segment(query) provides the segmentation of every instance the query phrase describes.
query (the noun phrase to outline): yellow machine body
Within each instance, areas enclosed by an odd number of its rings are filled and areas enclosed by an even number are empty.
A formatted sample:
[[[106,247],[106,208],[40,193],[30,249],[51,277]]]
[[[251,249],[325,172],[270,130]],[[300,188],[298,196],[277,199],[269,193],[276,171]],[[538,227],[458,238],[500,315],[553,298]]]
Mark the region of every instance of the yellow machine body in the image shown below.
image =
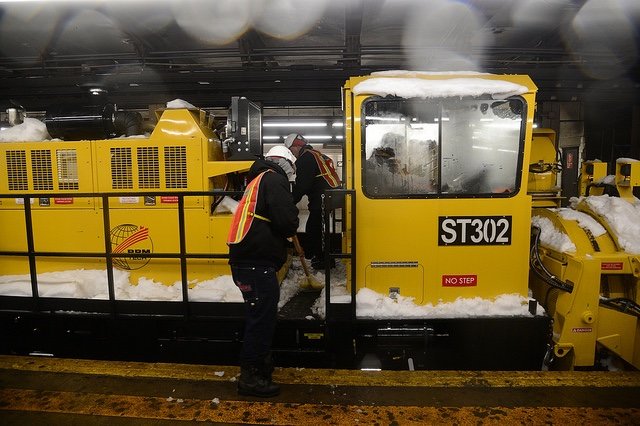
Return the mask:
[[[534,129],[532,140],[528,182],[528,193],[533,196],[533,207],[559,207],[561,199],[560,195],[560,191],[557,185],[557,174],[560,166],[557,159],[556,132],[551,129]]]
[[[589,367],[594,365],[597,348],[604,348],[636,368],[640,368],[640,324],[637,317],[624,309],[614,309],[605,302],[624,299],[636,304],[640,303],[638,291],[640,284],[640,254],[625,252],[607,218],[592,209],[583,198],[574,209],[596,221],[607,231],[597,237],[586,227],[581,227],[576,220],[564,217],[559,209],[534,209],[533,214],[550,220],[556,231],[566,235],[575,246],[575,251],[560,252],[543,244],[540,250],[540,257],[545,268],[562,282],[572,287],[570,292],[560,290],[549,285],[532,273],[530,285],[535,298],[541,302],[553,319],[553,352],[559,368],[570,369],[577,366]],[[606,163],[588,162],[583,168],[584,182],[599,182],[606,174]],[[624,168],[617,180],[637,183],[636,168]],[[595,189],[597,197],[599,187],[590,187]],[[618,172],[622,168],[618,162]],[[633,200],[623,202],[638,202]]]
[[[36,273],[82,269],[105,269],[105,257],[83,257],[83,253],[105,253],[105,242],[103,198],[78,196],[73,194],[112,193],[128,194],[109,197],[109,235],[112,253],[140,254],[132,258],[113,258],[114,266],[130,272],[131,282],[135,284],[141,276],[169,285],[181,279],[179,259],[145,258],[146,253],[180,253],[178,198],[172,192],[224,190],[227,173],[247,170],[251,161],[224,161],[218,138],[209,125],[204,110],[168,109],[163,112],[150,138],[134,138],[101,140],[0,143],[0,193],[16,196],[0,199],[0,232],[3,236],[0,245],[1,250],[24,252],[28,251],[23,195],[30,195],[34,248],[38,252],[57,252],[78,253],[77,257],[38,256],[36,260]],[[196,254],[227,253],[226,238],[231,219],[230,213],[211,213],[212,196],[184,196],[185,250]],[[229,273],[225,259],[190,259],[187,267],[188,281],[198,281]],[[1,275],[29,274],[28,258],[3,256],[0,260]],[[47,198],[40,198],[37,194],[47,194]],[[157,196],[144,196],[156,192]]]
[[[584,161],[581,166],[581,171],[579,179],[579,193],[581,196],[594,195],[602,195],[604,192],[604,187],[600,183],[604,180],[607,175],[607,163],[596,161]]]
[[[527,295],[529,236],[531,209],[531,196],[527,194],[528,169],[529,160],[536,87],[527,76],[481,75],[482,79],[506,81],[526,87],[526,91],[519,98],[525,112],[517,128],[517,149],[506,153],[518,158],[517,185],[504,194],[504,189],[488,190],[481,196],[446,193],[377,196],[367,193],[368,140],[374,137],[375,120],[367,118],[367,103],[385,99],[370,93],[353,93],[356,86],[376,76],[351,78],[345,85],[343,96],[344,101],[346,149],[345,155],[346,187],[355,191],[357,233],[353,242],[348,227],[343,238],[344,249],[348,251],[356,246],[355,282],[348,282],[358,288],[368,288],[386,295],[397,293],[414,298],[416,304],[434,304],[453,301],[459,298],[482,298],[491,299],[503,294]],[[501,231],[499,223],[505,223],[509,220],[510,240],[502,244],[483,244],[487,241],[471,241],[471,234],[478,228],[491,228],[498,224],[497,233]],[[425,153],[409,155],[395,165],[398,179],[411,179],[411,160],[426,161]],[[435,163],[424,164],[419,176],[430,175],[435,180],[444,172],[437,162],[438,142],[431,143]],[[472,140],[474,130],[468,122],[454,128],[447,127],[450,133],[459,132],[457,137],[448,141],[453,144]],[[427,80],[446,82],[449,78],[473,78],[479,76],[441,75],[432,74],[415,77]],[[442,231],[448,224],[455,229],[457,241],[451,244],[441,241]],[[420,120],[407,114],[404,126],[407,136],[402,140],[410,142],[409,129],[412,123]],[[463,106],[469,111],[483,104],[493,105],[491,99]],[[463,226],[467,226],[466,242],[459,239]],[[484,142],[491,147],[492,135],[487,135]],[[347,200],[347,215],[351,214],[351,203]],[[428,98],[423,108],[431,109]],[[486,168],[494,164],[487,159]],[[438,117],[424,121],[433,123]],[[456,121],[452,111],[451,121]],[[502,154],[493,150],[494,155]]]
[[[349,78],[343,89],[344,130],[343,185],[348,192],[342,214],[342,250],[346,255],[348,290],[370,289],[382,295],[411,297],[417,305],[433,305],[471,298],[493,299],[506,294],[528,297],[529,289],[553,319],[553,353],[564,368],[593,365],[597,347],[605,347],[636,367],[640,367],[640,326],[636,316],[602,305],[603,300],[627,299],[639,303],[640,255],[624,252],[607,222],[583,203],[576,208],[602,224],[607,232],[596,237],[559,213],[556,184],[557,162],[555,133],[548,129],[533,130],[536,87],[528,76],[514,75],[415,73],[408,87],[447,89],[417,98],[415,89],[400,97],[381,92],[377,75]],[[150,138],[0,143],[0,195],[0,221],[0,276],[84,269],[106,269],[105,249],[130,257],[112,257],[113,267],[127,271],[133,284],[143,277],[170,285],[182,279],[180,259],[149,256],[182,252],[196,255],[227,254],[226,239],[232,216],[212,209],[215,199],[210,194],[186,195],[182,193],[228,189],[228,176],[248,171],[252,161],[227,161],[208,117],[201,110],[169,109],[163,111]],[[559,290],[530,272],[531,213],[548,219],[574,243],[576,252],[564,253],[542,245],[539,250],[541,261],[549,272],[572,291]],[[230,273],[226,260],[201,257],[186,261],[186,279],[190,284]],[[614,179],[622,198],[633,203],[632,189],[640,184],[640,162],[618,162]],[[595,183],[607,175],[600,162],[583,165],[581,193]],[[458,84],[467,87],[510,87],[517,95],[450,93]],[[386,75],[387,87],[407,78],[406,74]],[[184,221],[180,221],[178,202],[184,196]],[[26,254],[37,252],[34,266]],[[30,215],[26,215],[25,199],[30,200]],[[108,210],[103,197],[94,194],[107,194]],[[180,224],[185,224],[182,242]]]

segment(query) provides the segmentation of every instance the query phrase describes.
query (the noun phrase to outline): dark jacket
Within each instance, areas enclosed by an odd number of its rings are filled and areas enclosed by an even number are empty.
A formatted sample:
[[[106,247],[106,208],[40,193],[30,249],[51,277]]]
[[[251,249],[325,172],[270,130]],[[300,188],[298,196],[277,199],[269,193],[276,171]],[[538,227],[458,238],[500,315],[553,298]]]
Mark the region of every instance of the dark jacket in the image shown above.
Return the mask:
[[[296,161],[296,181],[293,190],[293,198],[295,203],[298,203],[304,195],[307,195],[309,201],[308,206],[308,210],[321,210],[321,196],[325,189],[331,188],[327,181],[322,176],[318,165],[312,153],[309,152],[310,148],[305,147]]]
[[[255,218],[247,234],[241,242],[229,245],[229,263],[236,265],[258,265],[273,266],[279,270],[285,262],[287,257],[287,245],[286,238],[295,235],[299,224],[298,215],[298,210],[293,201],[288,180],[285,172],[277,164],[259,159],[254,162],[249,171],[248,176],[249,182],[266,170],[274,170],[265,174],[260,182],[255,214],[270,219],[270,222]]]

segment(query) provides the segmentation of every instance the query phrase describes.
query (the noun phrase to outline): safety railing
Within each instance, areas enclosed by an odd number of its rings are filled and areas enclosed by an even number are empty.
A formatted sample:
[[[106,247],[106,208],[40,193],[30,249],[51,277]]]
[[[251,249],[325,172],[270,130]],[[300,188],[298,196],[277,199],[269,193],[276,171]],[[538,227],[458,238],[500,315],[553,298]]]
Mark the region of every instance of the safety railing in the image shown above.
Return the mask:
[[[327,321],[356,321],[356,288],[355,284],[356,272],[355,264],[356,258],[356,212],[355,191],[344,189],[330,189],[324,191],[323,225],[325,230],[330,229],[331,223],[335,226],[336,220],[335,210],[342,209],[340,220],[343,238],[349,237],[350,241],[350,252],[343,251],[335,252],[332,246],[331,236],[332,232],[324,232],[324,239],[323,243],[325,268],[325,295],[326,317]],[[350,270],[350,303],[331,303],[331,262],[340,259],[348,259],[351,265]],[[347,220],[348,226],[344,227]]]
[[[22,194],[0,194],[0,199],[23,199],[24,215],[26,228],[27,250],[0,250],[0,256],[15,256],[28,258],[32,297],[0,296],[0,309],[36,311],[77,311],[102,314],[119,315],[137,315],[141,314],[185,316],[196,315],[231,318],[243,317],[242,303],[194,302],[189,300],[187,272],[187,259],[228,259],[228,253],[191,253],[187,251],[185,227],[185,198],[198,196],[218,197],[243,195],[240,191],[195,191],[175,192],[164,192],[54,193]],[[179,259],[182,293],[182,301],[160,301],[122,300],[116,299],[114,282],[113,263],[114,258],[131,258],[141,256],[134,253],[113,253],[110,236],[110,199],[116,197],[168,196],[177,197],[177,206],[179,234],[179,252],[145,253],[144,257],[153,258]],[[31,200],[41,198],[93,198],[102,200],[102,219],[104,243],[104,251],[95,252],[85,251],[72,252],[50,251],[36,251]],[[108,300],[66,298],[40,297],[38,289],[37,257],[101,258],[105,259],[107,276]],[[215,309],[210,308],[215,304]]]

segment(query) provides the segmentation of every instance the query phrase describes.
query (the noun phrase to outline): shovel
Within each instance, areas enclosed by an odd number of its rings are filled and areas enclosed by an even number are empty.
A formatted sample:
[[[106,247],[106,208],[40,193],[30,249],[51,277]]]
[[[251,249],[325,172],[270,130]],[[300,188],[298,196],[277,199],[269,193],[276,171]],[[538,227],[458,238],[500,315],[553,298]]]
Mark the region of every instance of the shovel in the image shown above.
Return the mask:
[[[310,274],[305,258],[304,253],[297,237],[295,234],[292,238],[296,252],[298,253],[300,260],[304,270],[305,276],[299,284],[302,289],[309,290],[321,290],[325,285]]]

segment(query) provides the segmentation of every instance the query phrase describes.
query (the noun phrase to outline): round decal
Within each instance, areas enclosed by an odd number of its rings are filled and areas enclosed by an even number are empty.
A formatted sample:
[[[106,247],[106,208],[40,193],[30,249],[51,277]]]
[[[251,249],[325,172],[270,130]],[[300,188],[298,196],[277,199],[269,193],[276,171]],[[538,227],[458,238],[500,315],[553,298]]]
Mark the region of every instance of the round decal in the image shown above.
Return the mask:
[[[133,257],[117,257],[113,258],[113,265],[124,270],[134,270],[142,268],[149,262],[150,258],[146,257],[145,254],[149,254],[153,252],[153,244],[149,234],[149,229],[143,226],[139,226],[131,224],[121,224],[111,229],[111,238],[112,254],[118,254],[125,253],[138,255]]]

